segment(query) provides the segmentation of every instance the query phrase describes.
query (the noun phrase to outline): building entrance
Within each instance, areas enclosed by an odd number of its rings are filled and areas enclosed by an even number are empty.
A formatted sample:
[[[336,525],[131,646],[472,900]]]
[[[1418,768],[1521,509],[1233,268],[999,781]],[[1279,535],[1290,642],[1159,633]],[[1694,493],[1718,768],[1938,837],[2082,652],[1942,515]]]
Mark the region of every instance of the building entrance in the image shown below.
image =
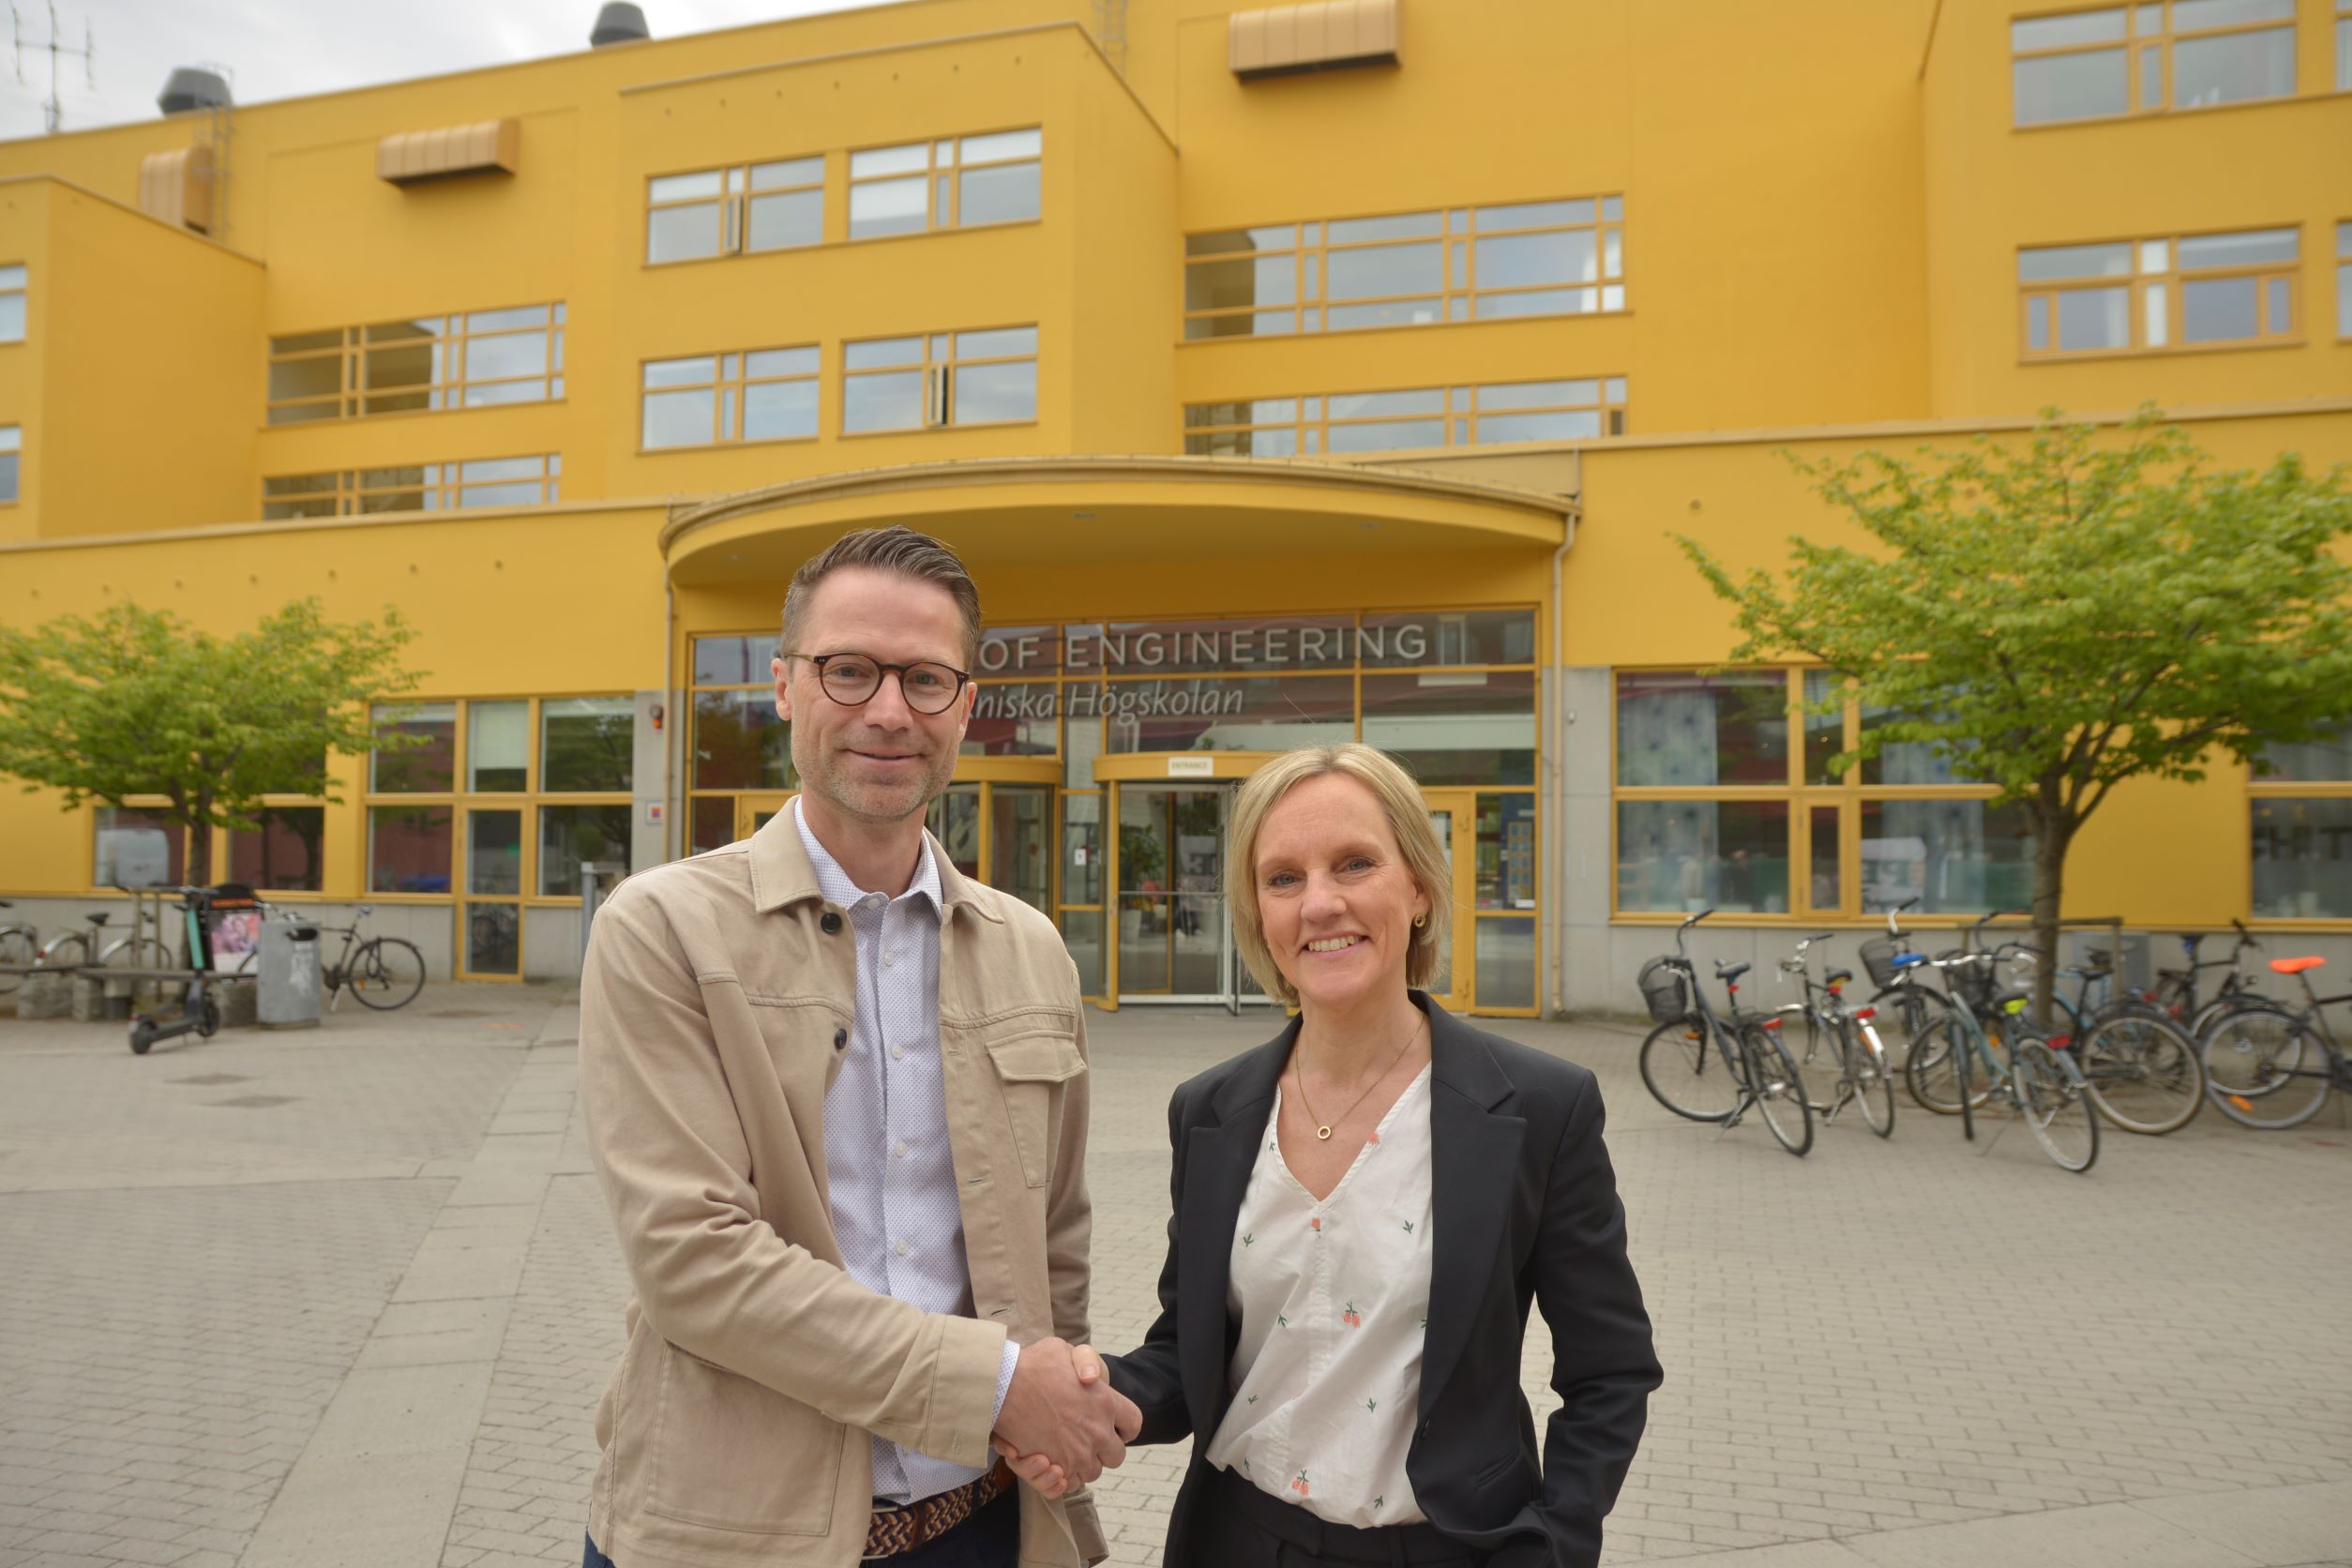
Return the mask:
[[[1235,785],[1222,782],[1182,786],[1127,781],[1117,786],[1117,988],[1120,1002],[1211,1003],[1237,1011],[1242,1002],[1268,1000],[1237,954],[1223,889],[1226,832]]]

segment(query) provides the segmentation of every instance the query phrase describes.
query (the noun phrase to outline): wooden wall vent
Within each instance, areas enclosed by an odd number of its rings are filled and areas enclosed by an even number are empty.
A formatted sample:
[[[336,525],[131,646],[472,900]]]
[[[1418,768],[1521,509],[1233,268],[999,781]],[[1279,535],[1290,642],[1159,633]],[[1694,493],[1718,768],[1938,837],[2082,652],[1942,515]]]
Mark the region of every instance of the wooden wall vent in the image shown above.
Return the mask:
[[[379,143],[377,171],[383,180],[402,186],[484,173],[512,173],[517,170],[520,140],[520,121],[507,119],[390,135]]]
[[[1380,64],[1395,65],[1399,58],[1398,0],[1316,0],[1312,2],[1234,12],[1229,22],[1229,66],[1243,82],[1277,76]]]
[[[196,145],[143,157],[139,171],[138,204],[142,212],[173,225],[209,234],[213,226],[215,173],[212,149],[204,145]]]

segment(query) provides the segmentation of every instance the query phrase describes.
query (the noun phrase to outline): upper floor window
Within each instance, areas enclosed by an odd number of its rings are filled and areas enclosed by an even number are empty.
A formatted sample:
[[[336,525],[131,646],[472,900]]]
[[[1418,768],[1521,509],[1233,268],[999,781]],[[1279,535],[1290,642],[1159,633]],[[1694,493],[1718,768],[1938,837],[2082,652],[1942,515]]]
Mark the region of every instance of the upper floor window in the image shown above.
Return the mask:
[[[14,504],[19,498],[19,469],[22,447],[22,427],[17,425],[0,426],[0,504]]]
[[[821,156],[658,176],[649,179],[645,261],[654,264],[815,246],[822,241],[824,158]]]
[[[1186,236],[1185,338],[1197,339],[1620,310],[1625,308],[1621,197],[1608,196],[1257,227]]]
[[[565,305],[558,303],[429,318],[418,318],[271,338],[266,421],[273,425],[429,410],[453,410],[563,398]]]
[[[24,339],[26,332],[27,288],[27,267],[23,264],[0,266],[0,342],[19,342]]]
[[[546,455],[406,465],[267,477],[264,481],[264,519],[276,520],[544,504],[559,500],[560,455]]]
[[[2018,262],[2025,356],[2034,358],[2282,341],[2295,335],[2299,232],[2293,228],[2019,249]]]
[[[1274,399],[1189,405],[1185,411],[1185,451],[1194,455],[1280,457],[1354,454],[1426,447],[1585,439],[1625,433],[1626,379],[1611,377]]]
[[[842,430],[844,434],[1033,421],[1037,415],[1037,328],[1023,326],[849,342],[844,345]]]
[[[2133,5],[2012,20],[2013,118],[2020,126],[2288,97],[2296,92],[2295,0],[2150,0]]]
[[[642,367],[641,445],[647,449],[815,437],[818,432],[818,348],[807,346],[648,361]]]
[[[1034,220],[1041,213],[1041,130],[1035,128],[857,151],[850,158],[849,238],[856,240],[943,229]]]
[[[2352,90],[2352,0],[2337,0],[2338,18],[2334,29],[2335,57],[2334,86],[2340,91]]]
[[[2339,338],[2352,339],[2352,221],[2339,221],[2336,226],[2336,331]]]

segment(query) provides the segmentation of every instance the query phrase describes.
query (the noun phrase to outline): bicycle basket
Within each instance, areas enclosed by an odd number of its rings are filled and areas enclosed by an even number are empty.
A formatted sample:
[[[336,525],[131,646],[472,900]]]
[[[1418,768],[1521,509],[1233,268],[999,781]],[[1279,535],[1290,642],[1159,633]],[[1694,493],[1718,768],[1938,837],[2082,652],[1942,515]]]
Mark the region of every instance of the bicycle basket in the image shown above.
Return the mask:
[[[1692,1009],[1687,977],[1668,959],[1662,957],[1649,960],[1638,972],[1637,982],[1651,1017],[1658,1022],[1673,1022],[1687,1017]]]
[[[1998,973],[1998,964],[1983,962],[1968,962],[1946,971],[1947,982],[1955,993],[1981,1014],[1994,1010],[2003,988]],[[1938,956],[1944,957],[1960,957],[1966,955],[1955,952]]]
[[[1906,950],[1895,937],[1877,937],[1861,942],[1859,949],[1861,958],[1874,986],[1883,988],[1893,984],[1901,972],[1894,964],[1894,958]]]

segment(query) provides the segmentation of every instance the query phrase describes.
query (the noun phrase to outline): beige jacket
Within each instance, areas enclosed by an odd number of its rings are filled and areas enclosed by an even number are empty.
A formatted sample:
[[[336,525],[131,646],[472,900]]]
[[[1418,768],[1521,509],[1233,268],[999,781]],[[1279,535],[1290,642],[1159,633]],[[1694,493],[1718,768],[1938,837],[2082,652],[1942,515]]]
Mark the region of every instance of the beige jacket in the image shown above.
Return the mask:
[[[859,1286],[842,1268],[827,1200],[822,1105],[853,1021],[855,938],[844,912],[824,901],[788,809],[746,841],[630,877],[597,914],[582,983],[580,1083],[590,1138],[633,1284],[624,1354],[600,1404],[589,1533],[620,1568],[781,1565],[847,1568],[862,1556],[871,1504],[869,1433],[939,1457],[985,1466],[1004,1338],[1087,1340],[1090,1206],[1083,1177],[1089,1096],[1079,991],[1074,966],[1050,922],[1019,901],[960,876],[934,843],[944,903],[940,942],[940,1030],[946,1106],[976,1317],[935,1315]],[[1108,1555],[1091,1498],[1052,1502],[1021,1489],[1020,1561],[1075,1568]]]

